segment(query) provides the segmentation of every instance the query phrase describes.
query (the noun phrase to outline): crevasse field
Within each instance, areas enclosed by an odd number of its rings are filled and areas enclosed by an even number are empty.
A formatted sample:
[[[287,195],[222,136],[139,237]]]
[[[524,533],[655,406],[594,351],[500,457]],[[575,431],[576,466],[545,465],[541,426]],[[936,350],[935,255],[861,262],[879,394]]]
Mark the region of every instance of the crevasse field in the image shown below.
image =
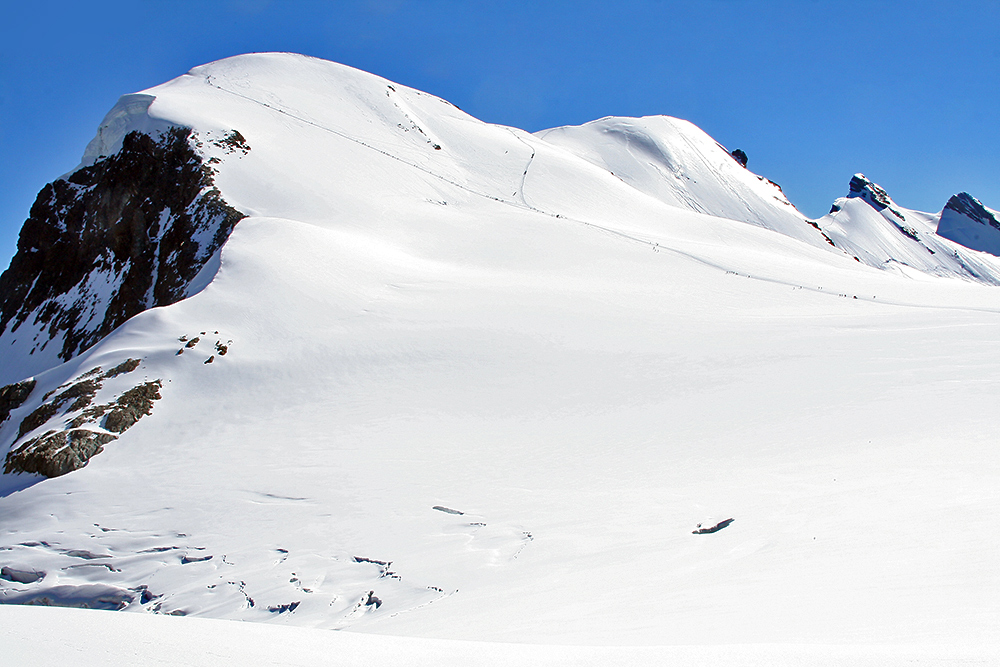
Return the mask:
[[[163,380],[154,411],[79,470],[58,478],[8,474],[0,477],[0,563],[35,581],[0,580],[0,662],[87,665],[157,658],[157,664],[542,664],[828,665],[995,664],[1000,661],[1000,424],[1000,260],[933,235],[938,216],[900,209],[936,252],[919,251],[866,201],[852,197],[813,227],[770,182],[746,170],[691,123],[665,117],[615,118],[533,134],[477,121],[441,99],[335,63],[285,54],[257,54],[213,63],[118,103],[86,151],[84,165],[117,150],[126,131],[194,127],[204,156],[218,158],[216,183],[227,202],[247,215],[183,301],[142,313],[69,363],[19,348],[0,362],[0,385],[34,375],[45,392],[97,367],[141,358],[135,377]],[[40,392],[0,427],[0,440],[9,443]],[[236,128],[250,151],[228,152],[210,142]],[[30,603],[118,608],[120,612],[24,607]],[[692,533],[731,517],[734,522],[713,534]],[[218,340],[229,352],[206,364]]]

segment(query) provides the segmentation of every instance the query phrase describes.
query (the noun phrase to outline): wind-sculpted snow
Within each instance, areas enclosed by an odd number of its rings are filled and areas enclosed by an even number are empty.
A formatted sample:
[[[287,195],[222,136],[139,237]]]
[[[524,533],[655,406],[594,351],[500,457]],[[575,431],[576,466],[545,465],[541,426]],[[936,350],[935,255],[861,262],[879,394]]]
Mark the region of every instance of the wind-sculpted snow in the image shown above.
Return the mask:
[[[27,352],[48,330],[29,316],[18,330],[1,398],[0,456],[53,435],[69,448],[73,423],[96,405],[108,410],[75,428],[113,437],[85,465],[53,478],[13,471],[0,476],[0,601],[121,609],[135,619],[175,614],[423,637],[548,644],[987,645],[995,639],[1000,585],[990,561],[999,552],[995,407],[1000,393],[996,259],[934,235],[937,216],[857,196],[838,200],[837,211],[810,226],[779,193],[690,125],[669,119],[610,120],[538,136],[478,121],[438,98],[341,65],[289,54],[254,54],[207,65],[125,102],[91,150],[94,168],[134,131],[162,126],[192,128],[188,146],[204,159],[222,201],[244,216],[169,305],[147,308],[60,365],[19,372]],[[95,294],[118,279],[100,270],[75,282]],[[141,360],[134,369],[106,378],[126,360]],[[204,249],[216,232],[203,229],[194,244]],[[608,143],[586,149],[591,130]],[[161,241],[160,256],[183,251]]]
[[[157,532],[105,526],[97,523],[78,535],[61,530],[45,533],[32,532],[31,539],[18,542],[16,532],[0,550],[0,604],[29,604],[264,621],[294,617],[302,625],[334,629],[365,624],[419,609],[458,592],[410,582],[391,562],[329,548],[304,551],[250,544],[220,553],[211,536],[198,536],[175,531]],[[481,521],[455,522],[444,529],[446,534],[466,535],[478,548],[492,552],[496,566],[515,559],[531,536],[528,532],[508,536]],[[311,505],[314,500],[248,491],[241,500],[260,506]]]

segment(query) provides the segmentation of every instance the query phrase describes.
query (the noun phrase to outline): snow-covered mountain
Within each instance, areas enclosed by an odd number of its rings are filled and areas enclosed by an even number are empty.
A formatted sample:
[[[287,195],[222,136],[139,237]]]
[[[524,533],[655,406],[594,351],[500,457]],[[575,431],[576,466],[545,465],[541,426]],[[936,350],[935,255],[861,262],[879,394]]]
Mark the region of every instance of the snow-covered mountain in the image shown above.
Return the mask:
[[[960,194],[938,215],[905,210],[860,174],[828,217],[808,222],[767,179],[758,177],[693,125],[671,118],[611,119],[534,134],[478,121],[444,100],[342,65],[290,54],[255,54],[219,61],[121,101],[107,116],[77,169],[42,190],[3,277],[0,387],[0,602],[94,607],[427,637],[537,643],[958,643],[993,643],[1000,582],[989,566],[998,549],[995,410],[1000,384],[995,328],[1000,322],[1000,259],[989,254],[996,213]]]
[[[1000,256],[1000,212],[988,208],[968,193],[963,192],[955,195],[949,199],[939,218],[937,229],[937,235],[947,238],[965,247],[989,253],[995,256]]]
[[[96,342],[134,315],[154,306],[171,304],[186,296],[198,273],[219,248],[242,215],[226,204],[213,184],[212,156],[206,160],[192,141],[191,129],[175,126],[150,134],[140,115],[140,130],[124,124],[114,146],[101,146],[102,157],[85,155],[85,165],[43,188],[20,234],[17,252],[8,270],[0,276],[0,326],[16,355],[36,361],[27,368],[36,370],[72,357]],[[136,98],[144,99],[145,108],[153,99],[148,96],[125,96],[106,118],[94,146],[111,127],[122,122],[122,114],[136,114]],[[208,150],[230,152],[243,148],[233,136],[213,141]],[[24,368],[11,363],[7,371]]]
[[[850,180],[848,197],[836,200],[830,213],[815,223],[836,245],[867,265],[912,275],[916,272],[965,278],[991,285],[1000,285],[1000,274],[993,250],[1000,248],[1000,225],[990,211],[968,194],[962,193],[951,198],[941,213],[933,214],[906,209],[896,204],[883,189],[860,173]]]
[[[821,247],[826,240],[786,198],[778,185],[746,170],[746,154],[742,154],[743,162],[690,122],[664,116],[643,118],[606,118],[577,127],[562,127],[536,133],[548,142],[564,148],[617,176],[638,190],[670,205],[723,218],[751,223]]]

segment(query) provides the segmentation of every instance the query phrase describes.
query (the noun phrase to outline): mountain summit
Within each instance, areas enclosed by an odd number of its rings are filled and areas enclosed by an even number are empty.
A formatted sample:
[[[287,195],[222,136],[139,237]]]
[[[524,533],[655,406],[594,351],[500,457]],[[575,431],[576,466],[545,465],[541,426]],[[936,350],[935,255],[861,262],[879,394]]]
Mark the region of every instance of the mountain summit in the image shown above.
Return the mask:
[[[848,195],[834,203],[829,214],[814,222],[829,238],[831,243],[861,262],[873,267],[907,274],[915,271],[927,274],[962,278],[991,285],[1000,285],[1000,273],[994,259],[979,252],[984,248],[958,242],[965,237],[954,231],[941,235],[939,221],[949,217],[948,209],[937,215],[903,208],[894,202],[886,191],[862,174],[855,174],[850,181]]]
[[[1000,213],[986,207],[978,200],[967,193],[963,192],[950,197],[938,221],[937,234],[969,248],[989,253],[995,256],[1000,256]]]
[[[695,125],[670,117],[612,118],[533,134],[476,120],[445,100],[346,66],[294,54],[251,54],[201,66],[163,85],[123,97],[100,125],[78,168],[42,189],[22,232],[17,254],[0,280],[0,459],[0,601],[232,619],[389,634],[499,642],[578,644],[816,643],[976,644],[994,637],[1000,586],[982,565],[1000,550],[995,493],[997,366],[999,258],[955,242],[947,228],[994,229],[995,213],[962,197],[940,214],[911,211],[859,175],[828,216],[808,221],[768,179],[754,174]]]

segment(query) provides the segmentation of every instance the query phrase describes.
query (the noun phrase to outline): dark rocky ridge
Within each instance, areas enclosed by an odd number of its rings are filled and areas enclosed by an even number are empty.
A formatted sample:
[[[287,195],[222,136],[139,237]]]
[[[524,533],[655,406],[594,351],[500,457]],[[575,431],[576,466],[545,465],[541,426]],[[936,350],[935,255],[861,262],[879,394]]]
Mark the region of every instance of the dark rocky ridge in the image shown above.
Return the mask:
[[[60,476],[86,466],[90,458],[102,451],[105,444],[111,442],[145,416],[151,414],[154,401],[160,399],[161,380],[143,382],[123,392],[112,402],[94,405],[94,401],[104,382],[134,371],[142,362],[138,359],[127,359],[105,373],[99,366],[80,375],[45,395],[42,403],[22,420],[13,445],[30,433],[60,416],[52,428],[16,447],[12,447],[5,457],[3,473],[33,473],[51,477]],[[23,382],[0,389],[0,395],[12,388],[20,395],[25,391]]]
[[[19,407],[25,402],[36,385],[36,380],[31,379],[5,386],[0,388],[0,424],[7,419],[11,411]]]
[[[191,129],[177,127],[157,137],[137,132],[125,135],[121,151],[45,186],[39,194],[20,233],[17,253],[0,279],[0,334],[14,334],[28,318],[45,329],[37,344],[41,346],[62,333],[65,337],[58,357],[66,360],[93,344],[133,316],[149,308],[178,302],[195,276],[228,237],[236,223],[245,216],[228,205],[214,186],[214,170],[195,150],[200,145]],[[235,144],[244,153],[250,149],[234,130]]]
[[[850,181],[848,198],[858,197],[864,200],[874,208],[880,212],[887,209],[898,218],[905,221],[905,217],[893,207],[893,202],[884,189],[868,179],[862,174],[855,174]]]
[[[1000,221],[995,213],[987,208],[978,200],[967,193],[963,192],[951,197],[942,211],[936,231],[938,235],[977,251],[988,253],[1000,257]]]
[[[993,213],[986,209],[984,205],[978,200],[967,193],[963,192],[951,197],[945,206],[945,210],[950,210],[967,217],[982,224],[990,226],[1000,231],[1000,222]]]

